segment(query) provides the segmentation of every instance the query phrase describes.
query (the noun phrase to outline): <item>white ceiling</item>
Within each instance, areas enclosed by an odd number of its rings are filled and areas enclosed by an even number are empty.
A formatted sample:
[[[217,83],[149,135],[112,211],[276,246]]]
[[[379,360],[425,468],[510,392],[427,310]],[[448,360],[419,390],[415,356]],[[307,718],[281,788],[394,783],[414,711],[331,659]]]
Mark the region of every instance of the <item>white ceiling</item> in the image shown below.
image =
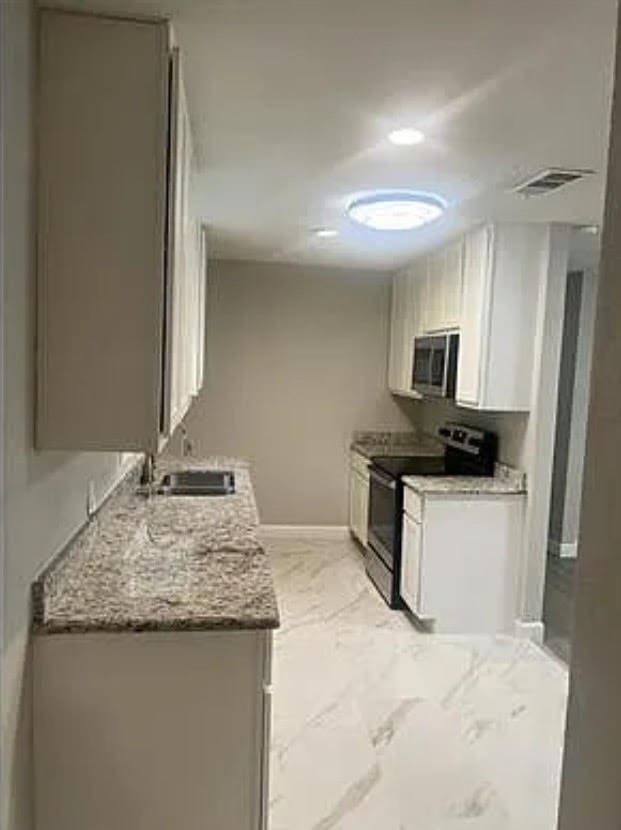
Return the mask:
[[[212,253],[217,257],[291,261],[392,268],[462,228],[488,218],[589,223],[601,221],[614,45],[616,0],[252,0],[66,0],[60,6],[171,16],[185,57],[185,76],[199,168],[197,199],[200,215],[211,228]],[[439,193],[451,203],[446,217],[428,228],[402,235],[362,232],[347,220],[344,209],[353,195],[373,189],[408,187]],[[596,169],[597,175],[552,195],[526,200],[507,191],[523,177],[549,165]],[[389,130],[402,125],[416,125],[428,135],[427,143],[414,148],[396,148],[385,139]],[[319,226],[339,228],[338,239],[317,240],[310,231]]]

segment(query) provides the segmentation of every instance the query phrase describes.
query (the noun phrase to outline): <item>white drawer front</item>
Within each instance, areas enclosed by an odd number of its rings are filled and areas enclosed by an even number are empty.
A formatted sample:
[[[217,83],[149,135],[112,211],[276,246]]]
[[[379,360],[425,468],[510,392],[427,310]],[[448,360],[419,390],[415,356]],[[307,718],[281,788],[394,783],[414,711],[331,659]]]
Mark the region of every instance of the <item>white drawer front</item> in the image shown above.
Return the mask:
[[[410,488],[405,487],[404,494],[404,510],[410,517],[416,521],[421,522],[423,514],[423,500],[421,496]]]

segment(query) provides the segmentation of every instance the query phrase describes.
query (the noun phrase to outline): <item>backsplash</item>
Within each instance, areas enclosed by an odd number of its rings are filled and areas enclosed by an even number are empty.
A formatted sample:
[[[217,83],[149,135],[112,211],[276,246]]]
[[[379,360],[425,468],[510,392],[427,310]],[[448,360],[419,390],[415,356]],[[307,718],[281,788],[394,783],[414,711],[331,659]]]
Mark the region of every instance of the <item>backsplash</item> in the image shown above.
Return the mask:
[[[353,434],[353,442],[360,444],[383,444],[393,446],[408,445],[417,442],[421,437],[421,432],[417,430],[398,432],[365,430],[367,431],[355,431]]]

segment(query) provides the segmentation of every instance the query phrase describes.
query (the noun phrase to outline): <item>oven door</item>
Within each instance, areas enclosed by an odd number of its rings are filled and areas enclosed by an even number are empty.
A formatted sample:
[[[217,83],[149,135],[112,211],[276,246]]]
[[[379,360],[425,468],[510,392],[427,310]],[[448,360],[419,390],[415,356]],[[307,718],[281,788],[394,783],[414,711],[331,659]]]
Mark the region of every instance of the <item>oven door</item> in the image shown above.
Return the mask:
[[[414,350],[412,389],[426,396],[443,397],[447,395],[447,377],[448,347],[449,339],[447,335],[415,338]]]
[[[368,542],[370,546],[392,572],[393,570],[396,544],[398,543],[397,512],[398,508],[397,481],[376,468],[370,467],[370,486],[368,532]]]

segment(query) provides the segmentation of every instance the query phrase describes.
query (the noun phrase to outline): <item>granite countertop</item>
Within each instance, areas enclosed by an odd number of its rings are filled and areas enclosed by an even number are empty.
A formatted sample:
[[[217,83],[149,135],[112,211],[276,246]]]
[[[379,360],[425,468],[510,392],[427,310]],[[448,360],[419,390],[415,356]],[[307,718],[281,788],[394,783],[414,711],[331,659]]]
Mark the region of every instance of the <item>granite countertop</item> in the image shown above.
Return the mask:
[[[258,516],[248,466],[239,460],[223,458],[192,459],[158,461],[156,476],[178,469],[218,468],[235,470],[236,493],[230,496],[200,497],[155,495],[148,497],[137,492],[137,470],[131,472],[90,522],[40,576],[33,587],[33,623],[36,633],[115,631],[245,629],[270,629],[279,625],[278,609],[268,558],[258,539]]]
[[[444,447],[442,443],[430,436],[416,432],[360,432],[354,434],[350,449],[370,459],[377,456],[440,456],[444,454]]]
[[[516,495],[526,493],[526,483],[524,474],[519,471],[505,465],[497,464],[495,476],[404,476],[403,484],[421,494],[465,494]]]

